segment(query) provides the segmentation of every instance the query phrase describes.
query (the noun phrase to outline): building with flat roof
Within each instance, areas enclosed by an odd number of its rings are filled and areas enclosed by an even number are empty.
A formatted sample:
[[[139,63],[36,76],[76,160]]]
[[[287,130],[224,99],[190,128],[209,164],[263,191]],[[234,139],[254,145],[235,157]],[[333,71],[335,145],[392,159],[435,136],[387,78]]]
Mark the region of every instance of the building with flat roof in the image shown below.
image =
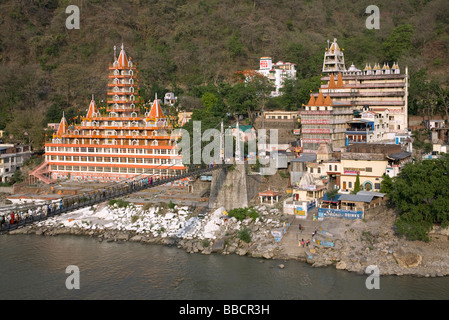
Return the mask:
[[[320,91],[316,99],[312,93],[308,103],[304,106],[304,110],[300,111],[302,128],[301,132],[302,145],[304,153],[316,153],[322,143],[330,144],[333,150],[337,151],[345,147],[345,139],[346,125],[353,117],[353,107],[351,103],[338,102],[334,101],[329,95],[326,96]]]
[[[281,95],[280,90],[283,86],[285,79],[296,79],[296,64],[288,62],[278,61],[277,63],[273,63],[271,57],[261,57],[260,60],[259,70],[257,72],[268,78],[274,87],[274,89],[271,93],[272,98],[273,97]]]
[[[7,182],[13,176],[15,171],[20,169],[23,165],[25,161],[31,157],[32,152],[30,146],[26,145],[4,144],[0,144],[0,182]]]

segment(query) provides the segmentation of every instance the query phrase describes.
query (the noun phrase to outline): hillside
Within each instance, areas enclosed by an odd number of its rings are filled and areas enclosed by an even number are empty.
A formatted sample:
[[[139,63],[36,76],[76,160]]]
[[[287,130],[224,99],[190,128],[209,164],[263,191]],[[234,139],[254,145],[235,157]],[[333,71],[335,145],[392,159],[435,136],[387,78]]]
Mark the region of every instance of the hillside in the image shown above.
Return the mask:
[[[188,95],[200,98],[198,87],[208,84],[217,85],[223,82],[229,82],[236,71],[257,68],[260,56],[272,56],[274,61],[282,60],[297,63],[300,86],[307,87],[309,79],[319,79],[324,51],[328,39],[337,38],[341,47],[345,48],[345,57],[347,68],[352,62],[361,68],[367,63],[380,63],[394,59],[402,66],[408,65],[411,74],[425,68],[428,76],[445,85],[449,82],[449,5],[447,0],[399,0],[392,3],[386,0],[376,1],[380,11],[380,30],[369,30],[364,26],[368,15],[364,11],[371,1],[282,0],[278,1],[258,0],[189,0],[111,0],[107,1],[91,0],[14,0],[2,0],[0,4],[0,65],[2,76],[0,82],[0,130],[5,129],[17,139],[29,138],[33,145],[38,146],[43,140],[42,126],[48,121],[59,119],[62,110],[71,111],[86,108],[93,93],[99,102],[106,97],[107,68],[113,57],[113,46],[123,43],[129,55],[138,63],[141,95],[145,100],[153,99],[156,91],[160,96],[167,91],[173,91],[179,96]],[[81,11],[80,29],[69,30],[64,26],[68,15],[65,10],[69,4],[77,5]]]

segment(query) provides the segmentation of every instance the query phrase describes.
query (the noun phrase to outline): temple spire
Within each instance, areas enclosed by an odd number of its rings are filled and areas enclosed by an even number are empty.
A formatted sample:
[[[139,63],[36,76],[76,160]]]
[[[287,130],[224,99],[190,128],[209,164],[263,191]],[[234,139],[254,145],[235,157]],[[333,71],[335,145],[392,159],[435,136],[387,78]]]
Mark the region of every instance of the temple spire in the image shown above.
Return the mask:
[[[57,135],[60,136],[66,133],[67,131],[68,125],[67,121],[65,117],[64,111],[63,110],[63,115],[58,128]]]
[[[92,95],[92,99],[89,106],[86,118],[91,118],[97,115],[99,112],[94,99],[94,95]]]

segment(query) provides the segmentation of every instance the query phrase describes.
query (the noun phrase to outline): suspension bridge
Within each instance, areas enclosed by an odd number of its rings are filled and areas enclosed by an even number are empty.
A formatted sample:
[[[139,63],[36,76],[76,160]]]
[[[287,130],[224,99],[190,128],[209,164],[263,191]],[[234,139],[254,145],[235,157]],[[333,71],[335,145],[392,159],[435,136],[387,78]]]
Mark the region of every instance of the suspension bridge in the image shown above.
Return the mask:
[[[25,213],[35,210],[35,214],[32,214],[13,223],[2,223],[0,229],[0,233],[5,233],[12,230],[59,215],[117,198],[121,198],[133,193],[163,185],[178,180],[190,177],[198,176],[208,172],[224,169],[234,165],[229,163],[210,165],[206,168],[199,169],[175,176],[154,180],[148,178],[144,178],[142,175],[113,184],[82,194],[66,196],[61,196],[55,203],[54,209],[49,202],[44,202],[30,204],[5,206],[0,209],[0,216],[5,216],[12,213],[16,214],[20,212]],[[44,211],[43,207],[50,208]]]

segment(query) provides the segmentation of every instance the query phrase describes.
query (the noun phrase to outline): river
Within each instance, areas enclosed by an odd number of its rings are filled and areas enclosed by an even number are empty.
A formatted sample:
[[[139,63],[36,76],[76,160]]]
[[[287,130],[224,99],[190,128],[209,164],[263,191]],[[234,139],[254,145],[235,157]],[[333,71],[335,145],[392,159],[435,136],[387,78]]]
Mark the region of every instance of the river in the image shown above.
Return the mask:
[[[99,241],[95,238],[70,236],[3,235],[0,238],[0,271],[2,276],[0,290],[0,299],[29,300],[39,299],[62,300],[85,299],[128,300],[291,300],[374,299],[449,299],[449,277],[439,278],[426,278],[387,276],[381,276],[379,280],[380,288],[368,290],[365,284],[367,276],[334,269],[336,267],[314,268],[304,262],[257,259],[243,256],[214,254],[210,255],[191,254],[175,247],[128,242],[120,243]],[[79,268],[79,289],[67,290],[66,281],[73,273],[66,273],[66,269],[70,264]],[[284,264],[285,268],[280,268],[279,264]]]

